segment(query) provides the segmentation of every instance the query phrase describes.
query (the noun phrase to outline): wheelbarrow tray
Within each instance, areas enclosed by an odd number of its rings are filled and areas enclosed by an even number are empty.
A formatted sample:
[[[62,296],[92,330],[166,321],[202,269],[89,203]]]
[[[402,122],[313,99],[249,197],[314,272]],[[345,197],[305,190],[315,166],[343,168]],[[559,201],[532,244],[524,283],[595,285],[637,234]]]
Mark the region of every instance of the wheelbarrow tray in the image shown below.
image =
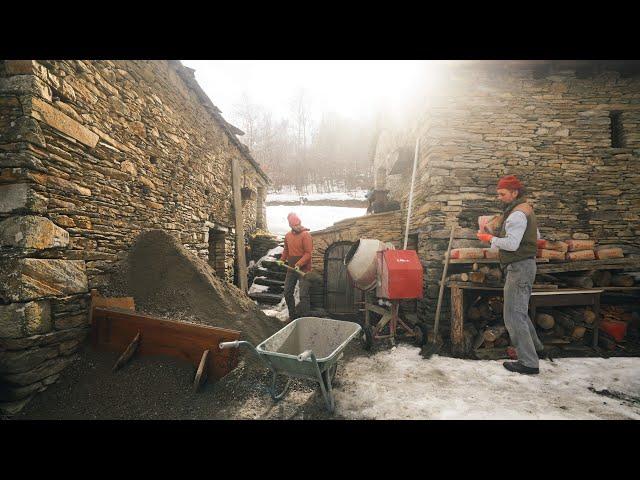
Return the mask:
[[[289,324],[258,345],[256,349],[263,359],[271,365],[276,372],[295,377],[316,379],[317,375],[315,363],[307,361],[299,361],[298,356],[307,350],[311,350],[315,355],[318,368],[322,374],[336,363],[346,345],[361,331],[361,327],[356,323],[317,317],[300,317]]]

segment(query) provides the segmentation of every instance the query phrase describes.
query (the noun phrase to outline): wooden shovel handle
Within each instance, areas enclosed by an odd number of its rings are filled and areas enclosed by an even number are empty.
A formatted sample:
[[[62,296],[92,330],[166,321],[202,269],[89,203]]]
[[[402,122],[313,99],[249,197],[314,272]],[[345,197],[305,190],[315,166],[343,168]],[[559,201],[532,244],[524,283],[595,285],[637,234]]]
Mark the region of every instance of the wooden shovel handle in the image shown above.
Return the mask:
[[[450,255],[451,248],[455,230],[455,224],[451,229],[450,237],[443,270],[442,277],[440,283],[440,287],[435,317],[434,328],[434,342],[437,341],[437,336],[440,314],[444,291],[446,275],[448,270]]]

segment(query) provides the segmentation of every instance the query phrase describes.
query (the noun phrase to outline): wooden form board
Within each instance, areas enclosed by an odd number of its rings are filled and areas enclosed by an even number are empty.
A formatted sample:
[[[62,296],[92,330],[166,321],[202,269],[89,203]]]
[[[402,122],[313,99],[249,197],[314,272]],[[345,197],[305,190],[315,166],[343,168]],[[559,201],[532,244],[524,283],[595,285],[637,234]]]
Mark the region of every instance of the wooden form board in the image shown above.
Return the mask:
[[[490,264],[500,264],[499,259],[494,259],[478,258],[476,259],[451,259],[449,264],[471,264],[475,263]],[[536,263],[549,263],[549,258],[536,258]]]
[[[93,310],[95,307],[118,308],[135,311],[135,303],[133,297],[104,297],[99,294],[96,289],[91,289],[91,305],[89,319],[89,324],[92,324]]]
[[[238,349],[219,350],[219,342],[239,340],[240,335],[239,331],[162,319],[143,314],[122,309],[96,307],[94,310],[91,337],[94,348],[119,352],[124,351],[140,331],[141,338],[137,352],[141,355],[166,355],[185,360],[198,367],[205,350],[209,350],[207,371],[210,378],[219,379],[231,371],[238,363]]]
[[[608,270],[640,268],[640,258],[619,258],[617,259],[590,260],[567,262],[551,262],[537,267],[537,273],[557,273],[574,271],[597,270]]]

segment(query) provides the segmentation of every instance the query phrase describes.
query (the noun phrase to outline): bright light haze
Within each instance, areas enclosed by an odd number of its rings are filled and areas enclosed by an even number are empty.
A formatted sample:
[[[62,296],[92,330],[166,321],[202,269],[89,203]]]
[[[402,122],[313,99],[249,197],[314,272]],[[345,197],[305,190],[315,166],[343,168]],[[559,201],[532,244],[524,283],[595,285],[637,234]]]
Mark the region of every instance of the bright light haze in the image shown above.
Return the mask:
[[[182,60],[183,65],[195,69],[196,79],[215,105],[221,110],[224,117],[233,124],[236,120],[234,112],[243,94],[247,94],[251,102],[260,105],[273,112],[275,118],[288,118],[291,113],[291,100],[302,88],[308,96],[314,121],[318,121],[322,113],[333,112],[352,119],[364,119],[381,107],[390,106],[394,108],[402,106],[419,81],[424,81],[423,71],[429,62],[397,60],[315,60]]]

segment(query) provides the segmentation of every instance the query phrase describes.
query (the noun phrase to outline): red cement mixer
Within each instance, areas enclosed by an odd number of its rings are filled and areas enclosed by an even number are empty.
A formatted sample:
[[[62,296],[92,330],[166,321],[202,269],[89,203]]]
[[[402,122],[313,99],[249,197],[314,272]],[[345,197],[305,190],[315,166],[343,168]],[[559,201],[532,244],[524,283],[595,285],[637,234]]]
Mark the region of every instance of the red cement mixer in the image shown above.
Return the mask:
[[[427,340],[427,327],[421,323],[411,326],[399,316],[400,301],[423,298],[423,268],[415,250],[395,250],[392,244],[372,239],[360,239],[348,252],[344,261],[350,279],[354,287],[364,292],[364,308],[365,316],[363,328],[363,344],[368,351],[375,340],[388,338],[394,346],[396,334],[406,337],[412,337],[417,345],[422,345]],[[375,326],[370,325],[370,312],[375,312],[382,316]],[[390,310],[380,305],[381,298],[391,302]]]

